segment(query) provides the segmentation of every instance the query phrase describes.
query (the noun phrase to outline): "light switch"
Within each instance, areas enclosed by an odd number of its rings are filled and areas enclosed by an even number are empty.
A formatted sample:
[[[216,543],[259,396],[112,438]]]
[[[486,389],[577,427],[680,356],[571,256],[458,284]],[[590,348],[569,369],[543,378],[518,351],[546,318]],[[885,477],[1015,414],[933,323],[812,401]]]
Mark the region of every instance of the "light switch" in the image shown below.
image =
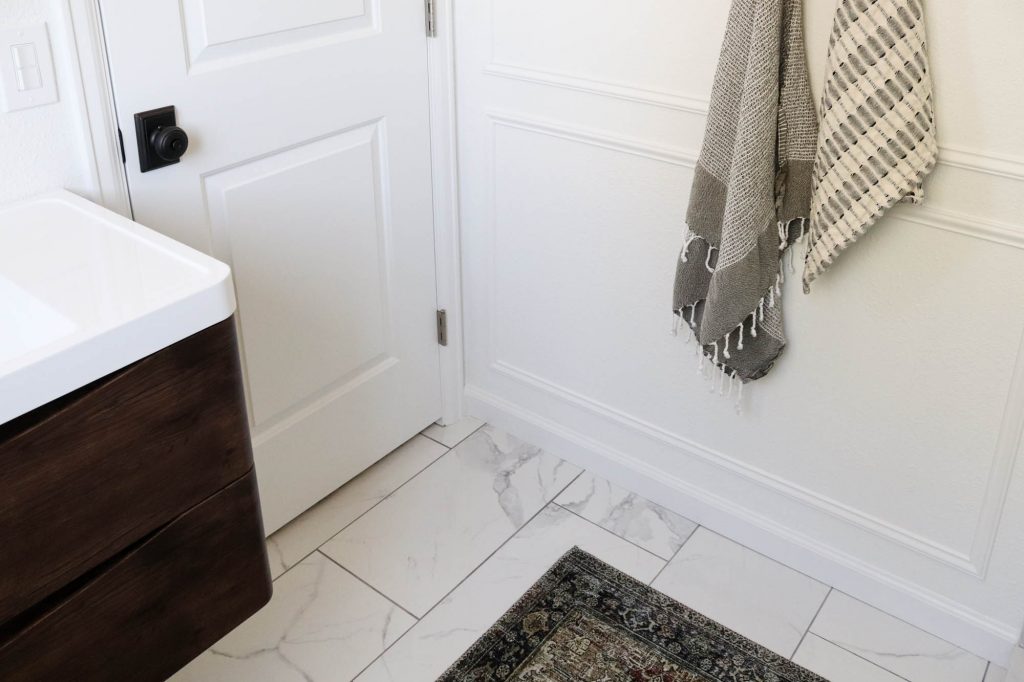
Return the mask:
[[[25,44],[13,45],[11,48],[15,69],[24,69],[38,66],[38,61],[35,44]]]
[[[43,87],[43,83],[41,73],[38,66],[33,66],[20,69],[17,69],[16,73],[18,90],[21,92],[32,90],[38,90]]]
[[[0,108],[8,112],[58,102],[58,97],[49,38],[46,24],[31,26],[0,31]]]

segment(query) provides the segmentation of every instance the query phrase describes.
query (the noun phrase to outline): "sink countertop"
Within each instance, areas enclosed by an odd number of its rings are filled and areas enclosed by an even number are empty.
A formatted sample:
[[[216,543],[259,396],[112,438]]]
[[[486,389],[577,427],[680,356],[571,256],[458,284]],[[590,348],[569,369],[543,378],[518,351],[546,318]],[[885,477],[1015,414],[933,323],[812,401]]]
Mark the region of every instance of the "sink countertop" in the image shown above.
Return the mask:
[[[59,192],[0,208],[0,425],[230,317],[236,308],[229,266],[69,192]]]

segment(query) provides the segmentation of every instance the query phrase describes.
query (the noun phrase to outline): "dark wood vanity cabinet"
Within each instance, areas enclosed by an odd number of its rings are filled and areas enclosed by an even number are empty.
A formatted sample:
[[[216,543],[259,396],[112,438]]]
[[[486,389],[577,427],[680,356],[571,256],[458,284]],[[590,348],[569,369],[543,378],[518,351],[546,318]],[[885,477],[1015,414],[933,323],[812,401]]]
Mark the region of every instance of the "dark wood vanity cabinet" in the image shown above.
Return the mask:
[[[141,682],[164,680],[268,602],[271,589],[233,321],[229,319],[0,427],[0,680],[42,682],[128,681]]]

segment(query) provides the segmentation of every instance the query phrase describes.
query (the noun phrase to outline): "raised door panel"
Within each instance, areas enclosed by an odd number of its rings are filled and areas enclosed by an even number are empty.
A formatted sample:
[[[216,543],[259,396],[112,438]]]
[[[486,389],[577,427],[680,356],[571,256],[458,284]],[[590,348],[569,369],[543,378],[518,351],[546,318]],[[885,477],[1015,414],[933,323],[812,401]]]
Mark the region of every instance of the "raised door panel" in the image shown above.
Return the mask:
[[[296,0],[286,3],[269,0],[254,0],[247,2],[236,0],[181,0],[181,14],[190,66],[203,66],[214,60],[246,56],[260,51],[288,49],[316,39],[343,39],[375,30],[380,14],[377,0],[336,0],[330,3],[319,0]]]
[[[375,123],[238,166],[205,179],[217,255],[232,263],[239,296],[242,340],[247,366],[254,425],[257,432],[321,396],[342,394],[353,381],[396,360],[390,348],[392,298],[388,279],[390,235],[382,195],[388,184],[381,157],[383,123]]]
[[[325,3],[319,0],[292,0],[286,4],[275,0],[199,0],[209,43],[216,44],[357,17],[365,15],[365,0],[336,0],[330,3]]]

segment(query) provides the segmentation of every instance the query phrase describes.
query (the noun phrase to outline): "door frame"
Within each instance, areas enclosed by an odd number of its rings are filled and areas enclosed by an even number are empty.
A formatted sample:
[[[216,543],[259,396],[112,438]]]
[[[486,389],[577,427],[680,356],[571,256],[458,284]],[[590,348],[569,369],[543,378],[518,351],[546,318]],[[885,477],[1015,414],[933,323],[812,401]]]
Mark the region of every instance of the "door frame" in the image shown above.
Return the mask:
[[[464,370],[461,259],[456,123],[453,0],[434,0],[436,37],[427,38],[428,79],[437,299],[438,308],[447,311],[448,345],[439,347],[442,408],[441,423],[448,425],[464,416]],[[87,158],[95,179],[92,200],[132,219],[131,201],[125,169],[122,159],[114,93],[101,19],[100,0],[63,0],[61,11],[73,37],[73,56],[82,88],[80,105]]]

